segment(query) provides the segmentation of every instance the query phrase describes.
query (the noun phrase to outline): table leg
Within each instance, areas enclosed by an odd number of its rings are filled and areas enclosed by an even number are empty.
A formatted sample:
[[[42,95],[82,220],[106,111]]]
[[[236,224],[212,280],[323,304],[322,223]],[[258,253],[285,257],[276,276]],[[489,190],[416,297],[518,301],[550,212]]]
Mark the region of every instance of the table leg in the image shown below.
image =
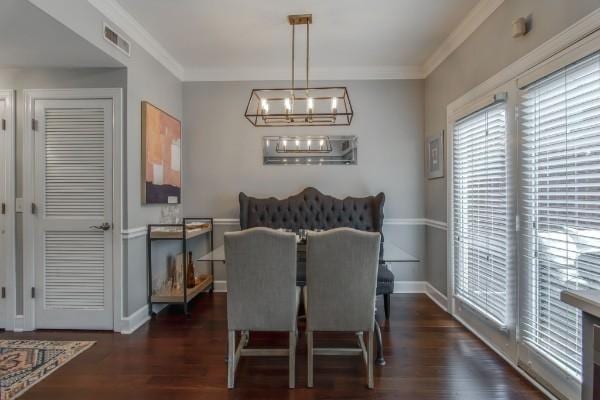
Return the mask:
[[[375,361],[377,365],[382,366],[386,364],[383,354],[383,347],[381,331],[378,323],[375,319],[374,326],[374,330],[377,343],[377,357]]]

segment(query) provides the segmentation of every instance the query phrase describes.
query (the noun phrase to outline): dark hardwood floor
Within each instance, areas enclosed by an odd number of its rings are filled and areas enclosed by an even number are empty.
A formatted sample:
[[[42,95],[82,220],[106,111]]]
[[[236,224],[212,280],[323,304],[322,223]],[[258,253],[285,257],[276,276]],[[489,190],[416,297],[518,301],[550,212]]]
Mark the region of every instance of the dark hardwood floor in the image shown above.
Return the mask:
[[[301,333],[297,353],[297,389],[287,390],[287,358],[242,358],[237,371],[236,390],[226,390],[226,365],[224,361],[226,341],[226,297],[222,293],[200,297],[193,305],[191,318],[187,319],[176,310],[170,308],[129,336],[105,332],[41,331],[30,333],[1,333],[0,338],[63,340],[96,340],[95,345],[25,393],[23,399],[292,399],[477,399],[538,399],[544,396],[480,341],[423,294],[393,295],[391,320],[383,329],[387,366],[375,368],[375,390],[368,390],[365,385],[364,367],[359,357],[317,357],[315,361],[315,389],[306,389],[306,338]],[[278,345],[287,346],[287,334],[252,334],[250,346]],[[316,344],[354,345],[354,335],[322,335],[316,335]]]

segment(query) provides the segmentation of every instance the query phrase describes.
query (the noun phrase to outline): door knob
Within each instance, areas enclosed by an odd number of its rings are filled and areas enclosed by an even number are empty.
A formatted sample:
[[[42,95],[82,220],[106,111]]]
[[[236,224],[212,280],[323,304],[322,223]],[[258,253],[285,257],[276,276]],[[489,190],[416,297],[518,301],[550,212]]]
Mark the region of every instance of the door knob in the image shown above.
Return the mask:
[[[90,228],[92,228],[100,230],[107,231],[111,229],[111,224],[107,222],[104,222],[104,223],[98,226],[90,226]]]

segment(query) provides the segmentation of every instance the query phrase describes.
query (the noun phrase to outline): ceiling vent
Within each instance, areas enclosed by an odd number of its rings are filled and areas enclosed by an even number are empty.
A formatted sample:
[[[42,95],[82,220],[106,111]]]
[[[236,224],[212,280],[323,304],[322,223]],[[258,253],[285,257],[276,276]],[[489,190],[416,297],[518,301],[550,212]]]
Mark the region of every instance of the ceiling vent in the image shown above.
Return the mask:
[[[109,26],[105,22],[103,31],[103,35],[106,40],[128,56],[130,56],[130,42],[121,37],[116,31]]]

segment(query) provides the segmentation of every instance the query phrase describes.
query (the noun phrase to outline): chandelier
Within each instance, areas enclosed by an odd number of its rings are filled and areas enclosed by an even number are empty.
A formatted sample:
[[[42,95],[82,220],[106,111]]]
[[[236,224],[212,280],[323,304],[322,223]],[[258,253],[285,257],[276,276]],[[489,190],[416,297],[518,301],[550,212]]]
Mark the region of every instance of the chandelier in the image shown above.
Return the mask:
[[[292,53],[291,88],[265,89],[253,89],[245,111],[245,116],[255,127],[316,126],[337,126],[350,125],[353,117],[353,111],[348,92],[347,87],[309,87],[309,54],[310,24],[312,24],[312,14],[287,16],[289,23],[292,27]],[[295,84],[295,37],[296,25],[306,25],[306,82],[304,88],[297,88]]]

